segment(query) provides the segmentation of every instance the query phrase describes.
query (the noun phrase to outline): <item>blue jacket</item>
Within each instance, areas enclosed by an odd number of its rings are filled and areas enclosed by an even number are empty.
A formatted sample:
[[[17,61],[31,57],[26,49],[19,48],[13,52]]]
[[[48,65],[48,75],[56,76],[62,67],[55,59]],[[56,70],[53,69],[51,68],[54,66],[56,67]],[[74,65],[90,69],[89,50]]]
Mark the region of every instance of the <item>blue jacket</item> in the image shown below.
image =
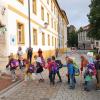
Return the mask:
[[[75,74],[75,72],[74,65],[72,64],[67,64],[68,70],[68,74],[71,74],[69,75]]]

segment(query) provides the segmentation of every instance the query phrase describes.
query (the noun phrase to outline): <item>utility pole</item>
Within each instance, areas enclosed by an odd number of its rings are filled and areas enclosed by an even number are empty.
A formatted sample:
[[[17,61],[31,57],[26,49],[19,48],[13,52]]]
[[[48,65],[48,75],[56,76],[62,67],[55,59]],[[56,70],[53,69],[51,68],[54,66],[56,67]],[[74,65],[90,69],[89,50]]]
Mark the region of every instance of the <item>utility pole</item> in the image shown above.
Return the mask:
[[[28,15],[29,27],[29,47],[31,47],[31,28],[30,15],[30,0],[28,0]]]

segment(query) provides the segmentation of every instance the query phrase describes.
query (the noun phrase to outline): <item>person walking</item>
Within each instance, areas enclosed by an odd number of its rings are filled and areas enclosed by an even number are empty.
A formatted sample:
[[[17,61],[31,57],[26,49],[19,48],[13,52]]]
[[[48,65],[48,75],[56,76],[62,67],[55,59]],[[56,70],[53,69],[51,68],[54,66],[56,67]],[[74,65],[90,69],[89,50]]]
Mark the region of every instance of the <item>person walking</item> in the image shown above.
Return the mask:
[[[42,61],[42,65],[44,68],[45,64],[45,60],[42,54],[43,53],[41,48],[39,48],[38,53],[38,57],[40,57]]]
[[[97,55],[96,57],[95,66],[97,74],[96,75],[97,85],[96,86],[96,90],[100,90],[100,55]]]
[[[23,52],[21,47],[19,47],[17,53],[18,59],[21,59],[23,55]]]
[[[11,68],[10,69],[10,70],[12,78],[12,82],[16,81],[17,76],[16,75],[16,70],[19,65],[19,62],[15,59],[14,58],[13,54],[10,54],[10,56],[8,56],[9,60],[7,65],[6,66],[7,69]]]
[[[59,49],[57,47],[55,51],[55,56],[58,57]]]
[[[43,55],[42,54],[42,50],[43,49],[39,48],[38,53],[38,57],[42,57]]]
[[[80,71],[81,69],[81,75],[84,70],[83,68],[86,68],[87,64],[89,63],[87,59],[82,55],[80,56],[81,60],[81,66]]]
[[[75,71],[74,67],[73,60],[69,58],[68,61],[67,65],[68,69],[68,73],[70,81],[69,83],[69,87],[70,89],[74,89],[75,87]]]
[[[32,60],[33,50],[30,46],[27,51],[27,58],[29,61],[31,65]]]

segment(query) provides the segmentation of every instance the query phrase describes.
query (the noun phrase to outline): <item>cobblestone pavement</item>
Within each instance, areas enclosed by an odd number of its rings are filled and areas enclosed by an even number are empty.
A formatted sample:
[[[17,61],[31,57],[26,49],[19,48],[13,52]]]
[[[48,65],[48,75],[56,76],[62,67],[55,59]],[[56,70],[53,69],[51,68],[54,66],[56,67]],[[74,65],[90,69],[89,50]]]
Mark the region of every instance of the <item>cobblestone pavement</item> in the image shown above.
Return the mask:
[[[61,83],[55,82],[57,83],[53,86],[49,84],[48,76],[47,75],[47,71],[44,72],[43,75],[45,79],[45,82],[40,82],[40,84],[37,80],[37,79],[28,82],[27,85],[24,85],[24,82],[21,83],[17,86],[13,88],[15,89],[10,90],[6,93],[0,96],[1,98],[0,100],[99,100],[100,96],[100,92],[99,91],[95,91],[95,89],[93,89],[89,92],[87,92],[83,91],[82,86],[82,82],[80,78],[78,76],[77,78],[77,82],[75,90],[70,90],[68,87],[65,74],[66,74],[66,68],[64,68],[60,70],[61,75],[63,80],[63,82]],[[56,76],[56,80],[58,81],[58,79]]]

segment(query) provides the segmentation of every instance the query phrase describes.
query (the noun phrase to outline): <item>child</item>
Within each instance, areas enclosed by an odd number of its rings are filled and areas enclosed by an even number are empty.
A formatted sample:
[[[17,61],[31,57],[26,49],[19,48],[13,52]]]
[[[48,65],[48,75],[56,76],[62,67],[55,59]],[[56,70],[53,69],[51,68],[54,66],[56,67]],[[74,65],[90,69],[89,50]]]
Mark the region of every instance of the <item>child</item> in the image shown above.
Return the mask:
[[[86,67],[89,62],[88,61],[85,57],[85,56],[82,55],[80,56],[81,60],[81,70],[80,68],[81,72],[81,76],[82,74],[82,73]]]
[[[56,76],[56,73],[59,79],[59,82],[62,82],[61,76],[59,70],[60,66],[57,61],[56,59],[55,61],[55,56],[52,56],[52,64],[56,65],[55,66],[55,72],[54,72]],[[54,75],[54,77],[55,77],[55,76]]]
[[[43,69],[43,65],[41,57],[34,56],[35,61],[34,62],[34,66],[36,70],[37,71],[35,71],[39,78],[39,82],[44,82],[44,80],[42,75]]]
[[[6,68],[10,67],[10,68],[12,79],[13,82],[16,81],[16,72],[15,74],[16,69],[19,65],[19,62],[15,59],[14,58],[12,53],[9,57],[9,61],[7,65],[6,64]]]
[[[48,62],[47,67],[49,71],[49,74],[50,84],[53,84],[54,86],[55,82],[55,75],[57,74],[59,78],[59,82],[62,82],[61,76],[60,75],[59,70],[57,66],[57,63],[55,61],[55,57],[53,55],[51,60],[51,58],[48,58],[47,60],[47,64]]]
[[[53,76],[52,69],[52,61],[50,57],[49,59],[48,57],[47,62],[46,68],[48,68],[49,74],[49,76],[50,84],[54,84]]]
[[[69,81],[69,87],[70,89],[74,89],[75,87],[75,71],[74,67],[73,60],[69,58],[67,64],[68,69]]]
[[[84,90],[86,91],[90,91],[91,90],[91,86],[92,76],[94,76],[96,74],[95,71],[96,73],[95,69],[94,64],[90,64],[92,63],[88,64],[84,74],[84,81],[85,79]]]
[[[32,63],[31,65],[29,61],[26,62],[25,75],[25,81],[32,80],[32,73],[34,73],[34,65]]]

